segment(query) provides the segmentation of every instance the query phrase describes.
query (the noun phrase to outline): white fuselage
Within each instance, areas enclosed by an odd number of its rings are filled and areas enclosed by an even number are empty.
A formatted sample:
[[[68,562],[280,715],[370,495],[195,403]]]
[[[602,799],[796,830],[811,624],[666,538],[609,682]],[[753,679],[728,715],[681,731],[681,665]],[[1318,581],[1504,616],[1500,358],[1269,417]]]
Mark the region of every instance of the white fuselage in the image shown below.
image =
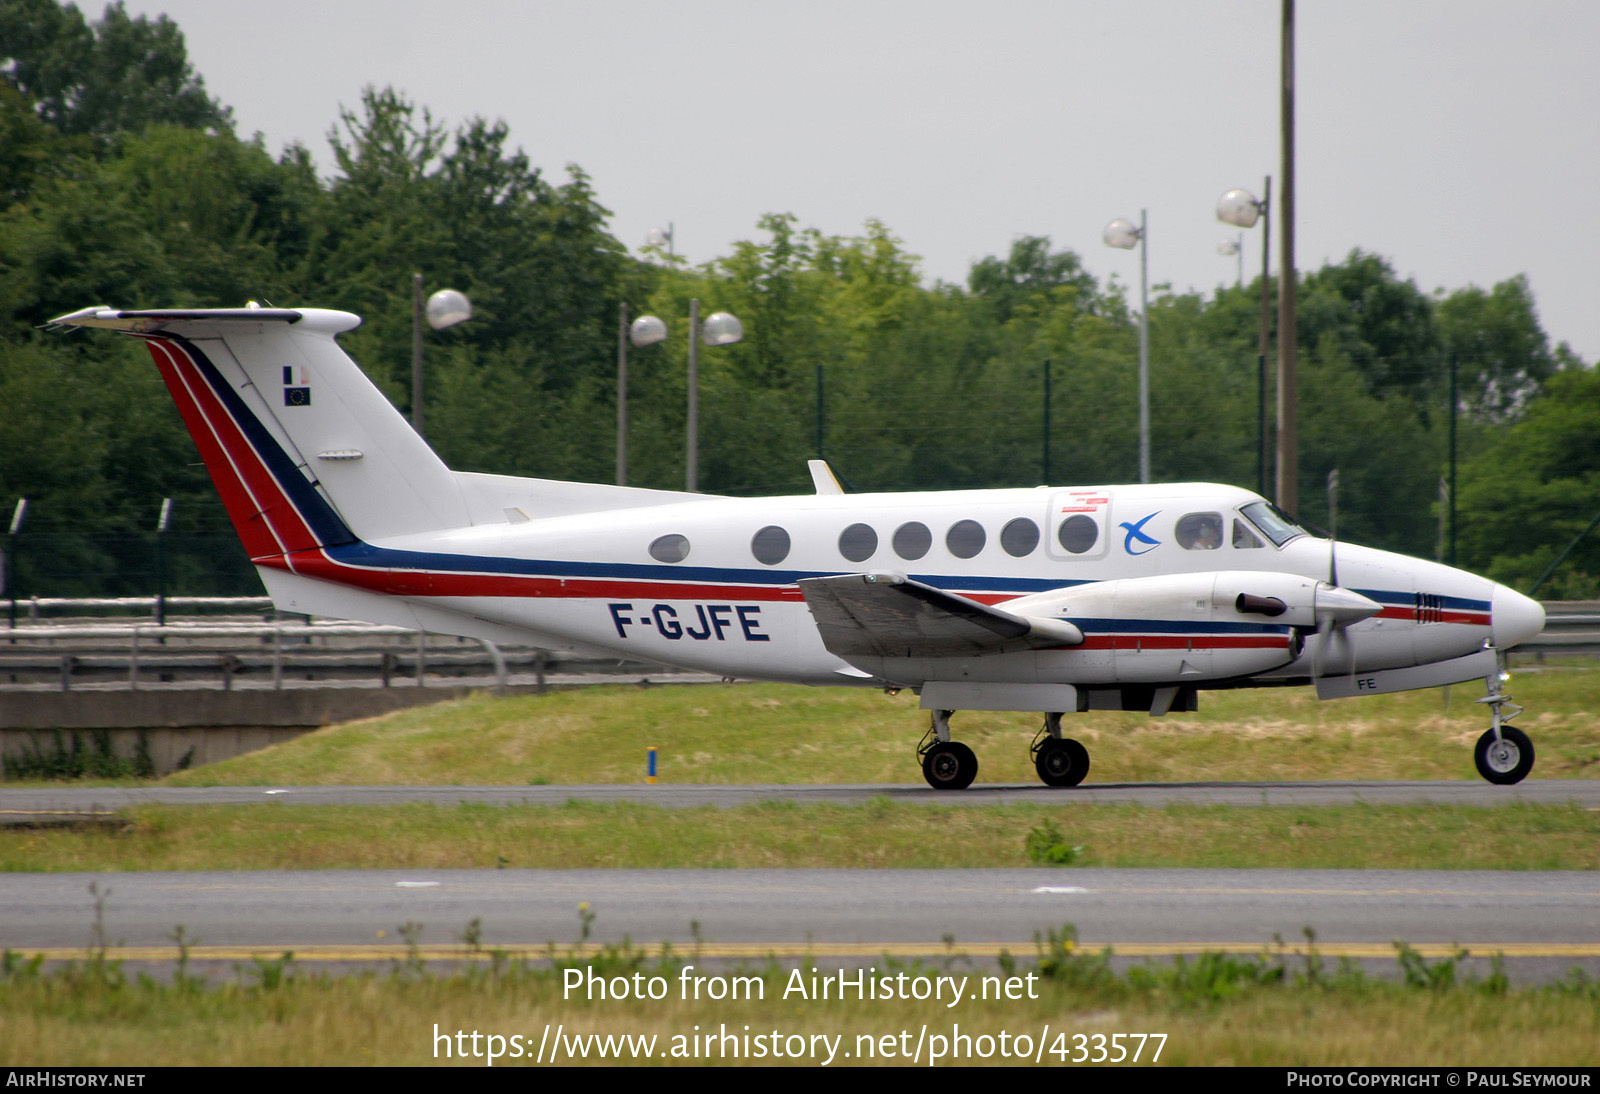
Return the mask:
[[[1269,652],[1240,653],[1239,624],[1218,622],[1222,605],[1191,605],[1162,595],[1147,611],[1121,604],[1115,616],[1074,614],[1071,595],[1053,615],[1078,623],[1089,638],[1081,647],[852,665],[825,649],[796,581],[804,577],[886,570],[988,604],[1021,603],[1095,583],[1239,570],[1329,580],[1331,543],[1299,533],[1279,544],[1240,511],[1262,500],[1248,491],[1209,483],[695,500],[428,533],[291,558],[294,581],[281,569],[262,569],[281,603],[305,577],[394,596],[429,612],[427,627],[465,634],[523,632],[529,642],[593,650],[730,676],[818,684],[883,683],[916,687],[933,678],[1084,685],[1285,682],[1316,676],[1311,648],[1290,639],[1289,626],[1262,619],[1256,629],[1281,635]],[[1463,571],[1355,545],[1337,545],[1337,584],[1379,602],[1382,612],[1351,627],[1341,673],[1400,668],[1466,656],[1489,641],[1497,585]],[[1210,514],[1221,520],[1221,540],[1187,540],[1185,527]],[[776,562],[758,559],[754,540],[765,528],[764,557],[774,558],[773,541],[787,537],[787,549]]]

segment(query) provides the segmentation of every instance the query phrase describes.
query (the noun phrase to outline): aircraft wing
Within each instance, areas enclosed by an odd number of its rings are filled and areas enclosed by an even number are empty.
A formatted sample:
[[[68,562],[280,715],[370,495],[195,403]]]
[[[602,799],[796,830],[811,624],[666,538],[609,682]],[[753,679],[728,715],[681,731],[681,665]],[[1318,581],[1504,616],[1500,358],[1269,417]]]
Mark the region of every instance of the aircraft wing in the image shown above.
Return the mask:
[[[968,656],[1080,644],[1085,639],[1079,628],[1063,620],[1016,615],[924,584],[900,574],[879,572],[801,579],[798,583],[827,649],[839,657],[866,656],[889,657]]]

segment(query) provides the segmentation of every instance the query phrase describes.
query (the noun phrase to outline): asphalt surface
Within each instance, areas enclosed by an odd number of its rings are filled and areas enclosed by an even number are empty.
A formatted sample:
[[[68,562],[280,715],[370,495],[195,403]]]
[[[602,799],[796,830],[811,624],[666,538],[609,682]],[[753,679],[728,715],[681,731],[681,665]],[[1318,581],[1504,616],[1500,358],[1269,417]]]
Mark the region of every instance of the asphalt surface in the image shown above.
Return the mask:
[[[1091,784],[1064,790],[1032,784],[977,786],[961,792],[937,792],[923,785],[573,785],[469,787],[342,786],[176,787],[61,787],[0,789],[0,823],[27,822],[47,814],[114,810],[145,803],[200,804],[370,805],[416,803],[451,805],[464,803],[560,805],[570,800],[632,803],[665,807],[732,806],[763,802],[858,804],[873,799],[944,806],[1010,804],[1137,804],[1156,807],[1183,803],[1245,806],[1366,804],[1379,805],[1448,804],[1476,806],[1570,803],[1600,809],[1600,780],[1529,780],[1506,788],[1480,781],[1342,782],[1220,782],[1181,784]]]
[[[1121,869],[1062,868],[1027,870],[729,870],[253,871],[198,873],[0,874],[0,945],[57,959],[81,957],[99,929],[123,959],[171,964],[180,925],[197,961],[235,962],[292,949],[298,960],[340,969],[420,955],[430,961],[461,959],[467,925],[478,922],[483,945],[535,958],[572,945],[582,936],[580,904],[590,913],[589,944],[634,942],[652,949],[665,942],[712,962],[777,958],[867,964],[884,958],[1032,955],[1039,935],[1071,925],[1084,948],[1111,947],[1120,962],[1210,950],[1257,953],[1282,945],[1303,954],[1309,929],[1325,959],[1347,957],[1393,971],[1395,940],[1404,940],[1435,960],[1466,946],[1480,965],[1502,952],[1517,980],[1547,980],[1576,967],[1600,975],[1600,872]],[[68,822],[140,803],[330,805],[501,803],[559,804],[574,799],[679,807],[772,801],[857,803],[877,798],[934,805],[1012,802],[1271,805],[1571,803],[1600,809],[1600,780],[1530,780],[1511,788],[1470,782],[1225,783],[1092,785],[1064,791],[1032,786],[983,787],[951,794],[910,786],[708,786],[37,788],[0,790],[0,820],[22,823]]]
[[[0,946],[57,957],[81,957],[97,931],[125,958],[171,961],[180,924],[198,959],[234,959],[292,949],[301,961],[350,962],[402,959],[413,941],[426,959],[460,957],[467,924],[478,921],[483,945],[535,956],[579,941],[583,907],[591,916],[590,943],[633,941],[653,951],[663,942],[706,959],[835,957],[861,963],[887,955],[1033,955],[1036,936],[1071,923],[1082,946],[1134,958],[1221,948],[1250,954],[1304,941],[1309,927],[1323,956],[1394,959],[1393,940],[1404,940],[1436,958],[1463,946],[1479,957],[1502,951],[1516,963],[1531,962],[1521,976],[1556,975],[1574,966],[1600,968],[1600,874],[1573,872],[1113,869],[958,870],[515,870],[299,871],[0,875]]]

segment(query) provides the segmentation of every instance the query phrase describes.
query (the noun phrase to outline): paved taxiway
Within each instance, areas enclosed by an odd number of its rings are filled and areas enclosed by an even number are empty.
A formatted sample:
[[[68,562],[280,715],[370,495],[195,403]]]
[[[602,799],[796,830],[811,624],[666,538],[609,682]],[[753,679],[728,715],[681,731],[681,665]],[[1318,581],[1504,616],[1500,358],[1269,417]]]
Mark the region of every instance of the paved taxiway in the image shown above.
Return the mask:
[[[82,955],[94,920],[93,882],[104,896],[104,930],[124,958],[170,961],[174,928],[182,925],[198,959],[233,960],[292,948],[301,960],[344,962],[403,957],[402,924],[421,924],[416,936],[428,958],[458,957],[466,924],[480,920],[484,944],[535,956],[578,939],[580,901],[595,914],[590,940],[692,949],[697,929],[707,958],[830,957],[859,961],[946,953],[946,938],[972,957],[1033,953],[1035,934],[1073,924],[1083,945],[1132,957],[1216,949],[1255,953],[1279,939],[1296,946],[1310,927],[1324,956],[1391,960],[1397,938],[1436,958],[1463,944],[1477,956],[1505,952],[1519,978],[1548,978],[1577,965],[1600,974],[1600,874],[1589,872],[1186,870],[1068,868],[1041,870],[264,871],[212,873],[0,874],[0,946],[69,957]],[[1029,786],[980,787],[957,795],[906,786],[707,786],[40,788],[0,790],[0,820],[34,823],[152,802],[196,804],[368,805],[410,802],[556,805],[574,799],[668,806],[739,805],[757,801],[857,803],[876,798],[934,805],[1026,802],[1256,805],[1569,803],[1600,809],[1600,780],[1531,780],[1511,788],[1471,782],[1214,783],[1093,785],[1064,792]]]
[[[1529,780],[1514,786],[1496,787],[1480,780],[1444,781],[1215,782],[1180,784],[1094,784],[1063,790],[1033,785],[979,785],[959,793],[934,791],[923,785],[870,784],[846,785],[647,785],[633,784],[514,786],[418,786],[140,787],[61,787],[0,789],[0,822],[20,820],[32,812],[111,810],[144,803],[197,804],[241,804],[267,802],[313,805],[454,804],[458,803],[560,805],[567,801],[622,802],[666,807],[733,806],[762,802],[858,804],[873,799],[944,806],[1026,803],[1059,805],[1132,803],[1155,807],[1177,804],[1260,805],[1331,805],[1364,803],[1374,805],[1448,804],[1478,806],[1510,804],[1567,804],[1600,809],[1600,780]]]
[[[1083,945],[1135,956],[1217,949],[1260,953],[1275,940],[1299,944],[1309,926],[1325,956],[1392,957],[1396,938],[1437,956],[1464,944],[1475,953],[1554,962],[1548,973],[1600,965],[1600,874],[1571,872],[1123,869],[957,870],[414,870],[0,875],[0,946],[81,957],[95,921],[94,883],[102,898],[104,932],[126,958],[171,959],[175,927],[200,944],[193,956],[218,958],[293,949],[301,960],[356,960],[404,956],[401,927],[416,923],[415,939],[431,957],[455,956],[466,924],[478,919],[484,944],[536,955],[579,939],[581,902],[593,913],[591,942],[633,941],[651,949],[668,940],[681,952],[694,950],[697,931],[706,957],[940,955],[949,944],[977,958],[1006,949],[1029,956],[1035,934],[1073,924]]]

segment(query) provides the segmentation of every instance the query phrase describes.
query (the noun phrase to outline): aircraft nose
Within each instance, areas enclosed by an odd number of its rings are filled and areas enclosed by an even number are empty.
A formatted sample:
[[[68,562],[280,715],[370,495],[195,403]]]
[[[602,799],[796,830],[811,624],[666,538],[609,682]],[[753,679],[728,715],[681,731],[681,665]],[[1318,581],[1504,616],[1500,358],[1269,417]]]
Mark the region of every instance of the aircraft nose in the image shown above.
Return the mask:
[[[1545,625],[1545,613],[1539,602],[1501,585],[1495,585],[1491,607],[1491,635],[1494,646],[1501,649],[1508,648],[1541,634]]]

